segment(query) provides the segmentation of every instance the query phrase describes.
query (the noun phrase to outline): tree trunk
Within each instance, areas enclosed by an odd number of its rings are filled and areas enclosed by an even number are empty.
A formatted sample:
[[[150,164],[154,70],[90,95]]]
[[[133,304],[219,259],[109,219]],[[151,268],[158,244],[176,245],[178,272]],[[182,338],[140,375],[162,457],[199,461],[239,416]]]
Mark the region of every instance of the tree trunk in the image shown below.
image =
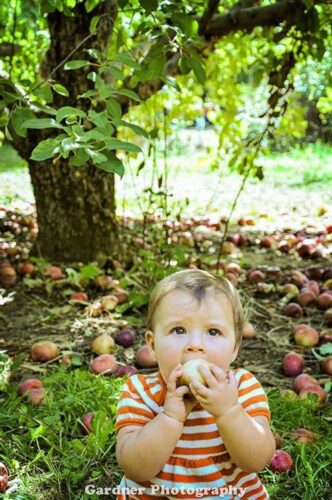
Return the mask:
[[[68,161],[61,158],[54,163],[52,161],[38,162],[29,161],[29,168],[35,197],[39,232],[37,237],[36,248],[38,255],[50,261],[77,261],[86,262],[94,260],[101,256],[108,256],[114,254],[116,247],[115,195],[114,186],[114,175],[95,168],[92,164],[81,167],[69,166]],[[45,78],[89,33],[89,27],[92,17],[101,15],[97,33],[87,44],[80,47],[70,59],[89,59],[85,49],[89,46],[98,49],[102,54],[106,52],[108,38],[111,34],[117,11],[117,1],[104,1],[88,15],[82,3],[77,6],[74,17],[68,17],[57,11],[48,15],[48,20],[51,38],[50,47],[41,66],[41,72]],[[69,90],[69,98],[54,94],[53,106],[57,108],[63,106],[78,106],[84,109],[87,100],[77,101],[77,96],[90,88],[92,82],[85,78],[90,69],[84,68],[77,70],[63,71],[62,67],[51,77]],[[42,140],[51,136],[48,130],[29,130],[25,146],[23,156],[28,159],[33,148]]]

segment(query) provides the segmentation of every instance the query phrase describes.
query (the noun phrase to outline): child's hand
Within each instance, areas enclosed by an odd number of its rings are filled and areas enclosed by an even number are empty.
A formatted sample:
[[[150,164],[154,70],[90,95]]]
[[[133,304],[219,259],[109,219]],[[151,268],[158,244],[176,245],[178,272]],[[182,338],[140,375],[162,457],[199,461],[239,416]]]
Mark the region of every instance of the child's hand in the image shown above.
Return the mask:
[[[169,416],[183,423],[186,419],[188,415],[191,411],[193,407],[197,405],[197,401],[192,395],[188,398],[184,399],[185,394],[191,394],[188,386],[182,385],[179,387],[177,387],[176,382],[177,378],[181,376],[182,368],[180,363],[171,371],[167,384],[167,392],[164,404],[164,412]]]
[[[227,374],[220,368],[213,364],[211,364],[209,368],[203,365],[198,367],[206,382],[208,387],[207,387],[190,377],[190,388],[192,393],[203,408],[216,418],[220,417],[237,404],[238,398],[237,381],[235,375],[229,371]]]

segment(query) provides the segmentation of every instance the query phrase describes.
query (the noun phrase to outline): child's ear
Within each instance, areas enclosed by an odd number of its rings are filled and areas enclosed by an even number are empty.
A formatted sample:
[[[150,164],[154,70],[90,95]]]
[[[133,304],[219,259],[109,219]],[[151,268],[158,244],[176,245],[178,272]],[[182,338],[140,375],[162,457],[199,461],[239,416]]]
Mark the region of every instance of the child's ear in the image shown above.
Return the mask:
[[[147,346],[148,344],[149,350],[150,352],[154,350],[154,335],[152,331],[148,330],[145,334],[145,339]]]

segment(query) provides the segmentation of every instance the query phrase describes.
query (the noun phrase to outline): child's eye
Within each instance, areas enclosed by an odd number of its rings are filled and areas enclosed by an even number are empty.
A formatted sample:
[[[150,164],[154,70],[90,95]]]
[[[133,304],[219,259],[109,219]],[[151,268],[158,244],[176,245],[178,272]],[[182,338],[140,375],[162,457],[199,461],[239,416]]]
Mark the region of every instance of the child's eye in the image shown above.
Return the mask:
[[[221,335],[221,331],[219,329],[211,328],[213,329],[209,329],[208,331],[211,336],[216,336]]]
[[[176,327],[172,329],[172,332],[176,333],[178,335],[184,334],[185,333],[185,329],[182,327]]]

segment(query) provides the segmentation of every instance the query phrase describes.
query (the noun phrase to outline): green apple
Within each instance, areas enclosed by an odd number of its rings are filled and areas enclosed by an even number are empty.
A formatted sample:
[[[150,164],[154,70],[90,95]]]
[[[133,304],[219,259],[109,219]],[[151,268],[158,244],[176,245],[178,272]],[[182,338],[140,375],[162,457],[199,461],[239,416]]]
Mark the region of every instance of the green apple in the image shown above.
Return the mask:
[[[178,380],[178,385],[185,385],[189,386],[190,382],[190,378],[196,380],[207,387],[205,380],[200,372],[198,368],[201,365],[208,367],[211,366],[209,362],[203,359],[197,359],[197,358],[189,361],[182,365],[182,373]]]

